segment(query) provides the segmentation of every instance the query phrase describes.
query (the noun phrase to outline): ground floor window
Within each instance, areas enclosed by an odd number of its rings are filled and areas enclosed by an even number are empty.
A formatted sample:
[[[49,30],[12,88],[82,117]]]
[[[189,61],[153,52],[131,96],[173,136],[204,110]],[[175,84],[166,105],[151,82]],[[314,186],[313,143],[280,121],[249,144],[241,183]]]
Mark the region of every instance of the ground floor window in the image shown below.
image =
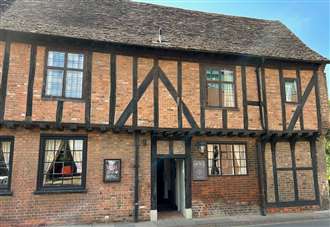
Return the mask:
[[[55,136],[43,135],[41,138],[41,143],[38,186],[38,190],[45,189],[70,189],[83,188],[85,187],[86,163],[87,138],[83,136]]]
[[[207,147],[208,155],[208,174],[212,176],[213,175],[247,175],[246,150],[246,144],[234,144],[224,143],[218,144],[212,143],[208,143]]]
[[[12,168],[13,150],[13,144],[14,138],[12,137],[0,137],[0,193],[10,191],[11,177]]]

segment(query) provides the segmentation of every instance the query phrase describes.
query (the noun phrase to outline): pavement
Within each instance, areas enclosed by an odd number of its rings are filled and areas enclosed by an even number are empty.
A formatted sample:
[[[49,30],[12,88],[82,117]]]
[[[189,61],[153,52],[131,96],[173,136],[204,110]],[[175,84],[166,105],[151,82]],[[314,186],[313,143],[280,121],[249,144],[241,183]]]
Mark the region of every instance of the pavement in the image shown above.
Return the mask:
[[[65,227],[135,227],[181,227],[179,226],[186,227],[190,226],[203,227],[222,227],[239,226],[250,227],[254,226],[279,227],[310,227],[308,226],[317,227],[330,227],[330,209],[325,211],[306,212],[300,213],[272,214],[266,216],[256,215],[234,216],[217,217],[199,218],[192,219],[188,220],[183,218],[175,218],[159,220],[158,222],[150,222],[128,223],[116,223],[102,224],[80,225],[65,225]]]

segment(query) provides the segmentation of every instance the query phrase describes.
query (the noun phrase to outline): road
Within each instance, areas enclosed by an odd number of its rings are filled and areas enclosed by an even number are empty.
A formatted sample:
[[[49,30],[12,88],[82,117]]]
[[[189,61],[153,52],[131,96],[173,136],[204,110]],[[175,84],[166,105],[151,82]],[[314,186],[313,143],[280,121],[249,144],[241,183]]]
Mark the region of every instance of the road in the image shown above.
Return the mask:
[[[251,226],[260,227],[264,226],[269,227],[330,227],[330,218],[323,218],[321,219],[304,220],[300,221],[292,221],[288,222],[276,223],[260,224],[256,225],[246,225],[243,227],[253,227]]]

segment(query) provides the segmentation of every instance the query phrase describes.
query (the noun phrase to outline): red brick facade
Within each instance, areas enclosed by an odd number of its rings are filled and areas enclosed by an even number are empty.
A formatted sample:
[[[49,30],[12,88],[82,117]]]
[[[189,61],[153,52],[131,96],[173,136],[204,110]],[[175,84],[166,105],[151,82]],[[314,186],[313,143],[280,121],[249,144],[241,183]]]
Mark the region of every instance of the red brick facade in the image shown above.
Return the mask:
[[[295,64],[281,69],[279,65],[264,65],[261,70],[254,64],[249,65],[227,62],[220,64],[235,67],[235,91],[237,106],[231,109],[205,107],[203,91],[207,86],[202,83],[203,69],[210,63],[199,59],[163,58],[156,56],[137,56],[132,53],[119,54],[105,51],[90,51],[91,63],[90,73],[91,77],[90,99],[74,100],[63,100],[62,114],[58,109],[59,99],[44,98],[42,92],[45,81],[46,50],[50,47],[43,44],[37,44],[35,60],[35,70],[32,91],[32,118],[26,117],[29,81],[31,44],[12,42],[10,46],[9,62],[4,62],[6,42],[0,41],[0,78],[3,78],[3,68],[8,64],[3,126],[0,130],[0,136],[15,136],[14,145],[11,196],[0,196],[0,226],[19,225],[23,226],[45,224],[82,223],[126,221],[133,221],[134,203],[134,171],[136,167],[134,153],[136,146],[132,132],[137,130],[141,135],[138,145],[139,151],[139,220],[149,220],[149,215],[152,205],[152,161],[151,137],[154,132],[166,137],[179,135],[185,138],[192,136],[191,155],[185,157],[187,161],[202,158],[207,158],[207,154],[200,154],[196,146],[197,142],[243,142],[247,144],[247,175],[237,176],[208,176],[206,181],[191,181],[191,208],[194,217],[258,213],[262,207],[262,194],[269,206],[263,208],[269,212],[286,212],[325,208],[328,204],[328,188],[325,176],[325,164],[322,140],[316,143],[316,151],[312,149],[310,139],[318,133],[324,134],[318,129],[317,101],[316,93],[319,92],[321,123],[323,130],[328,128],[327,89],[322,66],[317,70],[319,91],[315,85],[311,91],[303,108],[302,113],[304,128],[300,124],[301,115],[290,134],[286,132],[297,108],[298,104],[282,103],[281,92],[280,69],[284,78],[297,78],[299,72],[301,80],[301,92],[304,93],[313,76],[313,68],[301,70]],[[86,193],[35,194],[38,170],[40,134],[88,135]],[[103,182],[103,159],[121,159],[122,167],[121,182],[108,184]],[[131,111],[122,125],[118,123],[130,109],[129,105],[135,100],[133,94],[135,88],[137,92],[136,112]],[[316,201],[317,204],[291,204],[289,208],[280,209],[276,204],[297,201]],[[258,166],[257,148],[260,143],[265,146],[262,151],[264,158]],[[152,78],[142,95],[138,93],[153,71]],[[263,90],[258,88],[258,74],[259,70],[260,81],[264,77]],[[263,115],[267,116],[268,124],[264,126]],[[295,149],[290,148],[290,142],[293,137]],[[274,163],[283,170],[274,171]],[[134,88],[134,76],[136,77],[138,87]],[[56,118],[61,113],[61,121],[56,123]],[[264,171],[259,172],[259,166],[264,166]],[[274,179],[275,171],[277,175],[277,186]],[[305,135],[303,140],[294,140]],[[293,152],[296,158],[293,163],[292,156]],[[86,122],[88,114],[91,122]],[[112,83],[115,75],[115,88]],[[243,98],[246,91],[246,104]],[[113,112],[114,122],[110,121]],[[316,193],[314,183],[318,185]],[[265,192],[261,187],[264,182]],[[159,111],[155,115],[155,107]],[[299,191],[295,194],[295,186]],[[137,122],[134,126],[134,116]],[[281,113],[284,105],[285,112]],[[318,182],[313,181],[317,176]]]

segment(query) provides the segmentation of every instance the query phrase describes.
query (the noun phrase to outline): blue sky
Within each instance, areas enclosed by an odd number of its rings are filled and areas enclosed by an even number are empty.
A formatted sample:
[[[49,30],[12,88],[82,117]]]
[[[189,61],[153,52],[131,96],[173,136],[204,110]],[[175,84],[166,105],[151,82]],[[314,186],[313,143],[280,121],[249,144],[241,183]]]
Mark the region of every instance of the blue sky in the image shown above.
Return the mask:
[[[322,55],[330,59],[330,0],[134,0],[136,1],[176,7],[194,10],[232,15],[259,18],[264,19],[279,20],[292,30],[304,43]],[[328,79],[328,90],[330,95],[330,65],[328,65],[326,70]]]

